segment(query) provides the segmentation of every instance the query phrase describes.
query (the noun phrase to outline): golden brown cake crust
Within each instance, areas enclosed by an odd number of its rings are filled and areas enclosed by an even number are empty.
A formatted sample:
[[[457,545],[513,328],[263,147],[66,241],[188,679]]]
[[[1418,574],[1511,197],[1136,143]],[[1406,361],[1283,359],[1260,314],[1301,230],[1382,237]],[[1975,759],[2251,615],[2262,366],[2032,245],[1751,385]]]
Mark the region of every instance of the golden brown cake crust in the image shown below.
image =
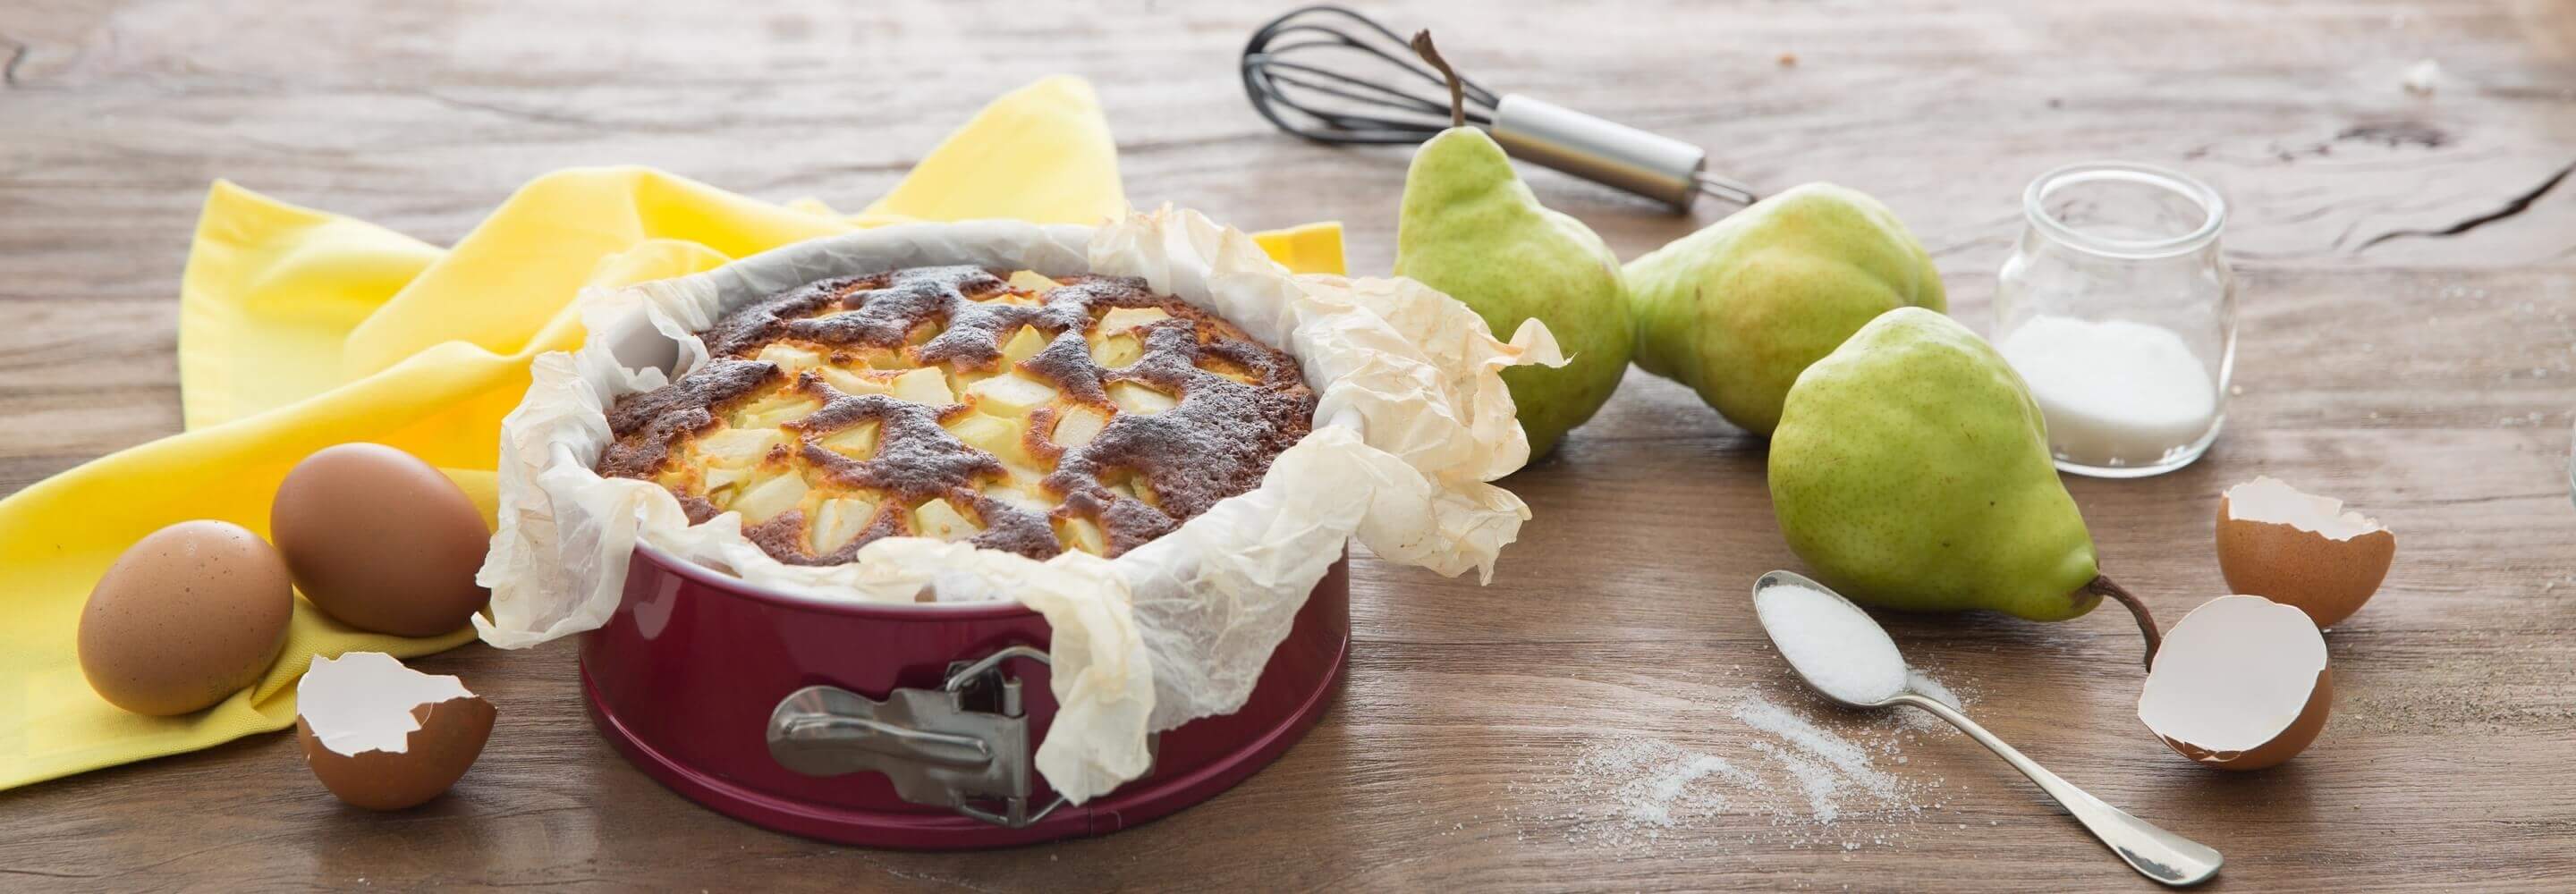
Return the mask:
[[[602,475],[660,481],[677,495],[694,522],[744,507],[746,537],[779,561],[802,564],[846,563],[867,541],[898,535],[947,536],[1043,559],[1073,546],[1113,557],[1160,536],[1219,501],[1257,486],[1274,458],[1309,432],[1316,400],[1294,360],[1222,319],[1126,278],[1077,277],[1053,281],[971,267],[927,267],[812,282],[736,310],[701,334],[715,358],[664,388],[623,398],[607,413],[615,440],[596,466]],[[720,436],[753,448],[728,460],[711,449]],[[935,369],[935,384],[907,373]],[[951,509],[964,525],[942,527]]]

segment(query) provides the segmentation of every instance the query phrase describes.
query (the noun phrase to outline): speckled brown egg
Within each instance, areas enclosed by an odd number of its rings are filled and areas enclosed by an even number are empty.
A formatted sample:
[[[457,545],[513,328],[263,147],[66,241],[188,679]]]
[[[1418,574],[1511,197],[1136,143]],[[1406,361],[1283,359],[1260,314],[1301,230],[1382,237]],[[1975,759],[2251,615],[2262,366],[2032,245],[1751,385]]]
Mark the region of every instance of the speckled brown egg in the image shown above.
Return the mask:
[[[82,614],[77,637],[77,657],[90,686],[105,700],[127,710],[161,717],[199,711],[258,681],[283,647],[294,605],[288,567],[277,551],[250,530],[218,520],[180,522],[151,533],[123,552],[97,582]]]
[[[405,636],[430,636],[455,631],[488,600],[488,592],[473,581],[488,549],[489,531],[467,494],[432,466],[394,447],[353,442],[319,450],[298,464],[279,487],[273,505],[272,534],[304,596],[330,617],[362,630]]]

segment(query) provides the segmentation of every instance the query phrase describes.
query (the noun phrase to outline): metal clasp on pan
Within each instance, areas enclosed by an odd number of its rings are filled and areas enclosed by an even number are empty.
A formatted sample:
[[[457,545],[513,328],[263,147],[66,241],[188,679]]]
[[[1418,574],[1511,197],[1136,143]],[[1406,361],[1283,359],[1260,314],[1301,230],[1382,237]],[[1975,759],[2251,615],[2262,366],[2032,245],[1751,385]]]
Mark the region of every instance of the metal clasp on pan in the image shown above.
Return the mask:
[[[1029,811],[1032,765],[1019,679],[1004,675],[1001,665],[1015,657],[1050,663],[1044,650],[1015,645],[972,662],[954,662],[941,689],[896,689],[882,702],[837,687],[813,685],[789,694],[773,711],[766,733],[771,756],[789,770],[816,777],[871,771],[884,774],[906,802],[951,808],[966,816],[1008,828],[1022,828],[1038,822],[1068,802],[1061,797],[1033,813]]]

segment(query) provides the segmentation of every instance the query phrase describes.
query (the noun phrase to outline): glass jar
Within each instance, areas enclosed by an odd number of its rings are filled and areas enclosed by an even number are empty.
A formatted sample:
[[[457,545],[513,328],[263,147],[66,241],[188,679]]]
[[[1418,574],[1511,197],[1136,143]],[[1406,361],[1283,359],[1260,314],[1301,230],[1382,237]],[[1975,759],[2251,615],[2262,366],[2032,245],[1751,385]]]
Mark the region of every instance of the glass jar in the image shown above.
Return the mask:
[[[2072,474],[2120,478],[2156,475],[2189,465],[2207,450],[2222,426],[2235,345],[2235,285],[2218,240],[2227,213],[2223,199],[2211,187],[2177,172],[2140,164],[2098,161],[2058,168],[2033,181],[2024,194],[2026,228],[1999,273],[1992,340],[2021,375],[2041,407],[2057,467]]]

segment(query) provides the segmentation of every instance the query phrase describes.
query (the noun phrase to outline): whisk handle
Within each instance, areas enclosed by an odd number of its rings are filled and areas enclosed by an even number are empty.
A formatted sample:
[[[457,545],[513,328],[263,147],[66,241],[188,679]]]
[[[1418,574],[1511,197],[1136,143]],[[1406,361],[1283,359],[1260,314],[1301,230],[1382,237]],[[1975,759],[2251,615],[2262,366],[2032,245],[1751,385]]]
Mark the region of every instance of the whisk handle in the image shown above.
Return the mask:
[[[1701,192],[1706,152],[1698,146],[1517,94],[1502,95],[1492,116],[1491,135],[1513,156],[1686,209]]]

